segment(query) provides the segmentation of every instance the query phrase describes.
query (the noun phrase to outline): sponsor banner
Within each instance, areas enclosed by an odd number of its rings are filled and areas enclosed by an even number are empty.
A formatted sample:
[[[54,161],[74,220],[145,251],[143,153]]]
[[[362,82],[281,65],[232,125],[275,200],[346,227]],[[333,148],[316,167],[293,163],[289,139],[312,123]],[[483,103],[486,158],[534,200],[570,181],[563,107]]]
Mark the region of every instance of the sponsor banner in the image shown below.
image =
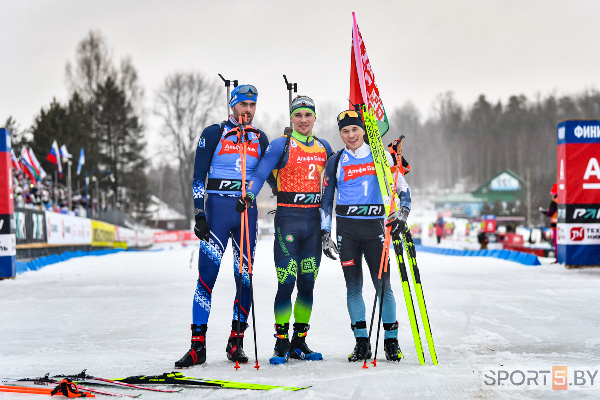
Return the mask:
[[[91,241],[91,245],[94,246],[112,247],[115,240],[115,226],[107,223],[94,220],[91,220],[91,228],[92,232]]]
[[[590,143],[586,144],[567,144],[559,145],[557,151],[557,168],[558,204],[596,204],[600,203],[600,143]]]
[[[15,225],[15,229],[17,244],[34,243],[44,243],[47,241],[46,234],[46,223],[45,212],[37,210],[24,208],[17,208],[14,215]]]
[[[114,229],[114,242],[123,242],[127,243],[128,248],[138,247],[137,240],[137,234],[138,232],[131,229],[115,226]]]
[[[11,256],[16,256],[16,234],[0,234],[0,257]]]
[[[154,243],[162,243],[181,242],[186,241],[199,240],[191,231],[187,231],[179,230],[181,231],[176,231],[154,232],[153,239]]]
[[[557,243],[564,245],[574,244],[579,245],[600,245],[600,223],[591,224],[587,223],[586,224],[574,223],[557,223]],[[600,252],[600,249],[596,251]],[[597,262],[600,262],[599,258]]]
[[[600,204],[558,204],[558,221],[564,223],[600,223]]]
[[[581,144],[586,143],[600,143],[600,121],[596,120],[574,120],[570,121],[565,121],[558,124],[557,135],[557,141],[558,145],[569,143]]]
[[[91,224],[91,220],[84,218],[46,211],[45,214],[47,244],[62,244],[66,245],[75,244],[92,244]]]

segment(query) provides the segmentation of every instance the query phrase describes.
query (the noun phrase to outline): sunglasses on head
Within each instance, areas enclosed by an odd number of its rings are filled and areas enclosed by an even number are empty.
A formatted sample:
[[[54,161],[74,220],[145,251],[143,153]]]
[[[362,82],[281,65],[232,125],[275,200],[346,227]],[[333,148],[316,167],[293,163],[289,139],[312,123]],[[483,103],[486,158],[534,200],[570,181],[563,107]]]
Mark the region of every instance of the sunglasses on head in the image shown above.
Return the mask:
[[[359,114],[355,111],[351,110],[347,110],[340,113],[337,118],[338,121],[341,121],[347,117],[352,118],[358,118],[359,116]]]
[[[258,92],[256,88],[252,85],[241,85],[243,86],[239,86],[238,89],[237,93],[240,94],[249,94],[258,95]]]
[[[299,108],[304,106],[311,107],[315,107],[314,101],[311,98],[307,97],[301,97],[292,102],[291,108],[294,109]]]

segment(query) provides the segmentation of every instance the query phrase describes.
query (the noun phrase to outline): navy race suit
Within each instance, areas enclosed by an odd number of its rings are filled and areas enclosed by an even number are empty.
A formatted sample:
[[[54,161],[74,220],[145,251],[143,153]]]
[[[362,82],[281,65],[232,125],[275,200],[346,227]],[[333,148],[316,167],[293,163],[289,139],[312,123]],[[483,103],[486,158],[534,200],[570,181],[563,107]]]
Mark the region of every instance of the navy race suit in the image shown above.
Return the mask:
[[[355,337],[367,337],[365,314],[365,305],[362,295],[363,278],[362,271],[362,256],[364,255],[374,285],[376,286],[383,247],[385,211],[371,152],[369,147],[366,143],[354,151],[344,149],[340,154],[330,158],[325,168],[321,212],[321,229],[331,232],[333,202],[337,192],[336,204],[337,240],[341,263],[347,287],[347,305],[352,327]],[[388,267],[382,310],[382,319],[385,331],[385,338],[397,338],[396,308],[395,301],[390,284]],[[410,209],[411,205],[410,191],[404,177],[400,174],[396,188],[400,201],[400,206]],[[392,157],[386,152],[388,162],[392,165]]]
[[[332,153],[330,145],[325,140],[315,139],[314,136],[306,137],[294,131],[291,137],[286,151],[287,136],[283,136],[273,140],[252,178],[247,189],[256,197],[266,179],[272,172],[277,178],[278,191],[275,224],[274,258],[278,280],[278,290],[275,298],[274,309],[276,324],[281,325],[288,323],[292,313],[292,292],[297,286],[297,295],[293,310],[295,323],[308,324],[312,310],[314,285],[317,276],[321,258],[320,221],[321,174],[327,159]]]
[[[238,124],[231,115],[224,124],[215,124],[207,127],[200,137],[196,151],[193,182],[193,193],[195,214],[205,214],[210,228],[209,244],[201,239],[198,265],[199,275],[193,303],[193,325],[207,324],[210,312],[212,291],[219,271],[222,257],[226,249],[228,240],[231,236],[234,256],[234,274],[236,285],[238,284],[239,270],[239,246],[241,222],[240,215],[235,209],[236,197],[241,195],[241,162],[235,136],[225,137],[227,132],[239,125]],[[252,140],[248,147],[246,162],[247,177],[253,173],[269,144],[266,134],[260,132],[259,136],[249,131],[249,136]],[[246,323],[250,306],[249,278],[246,254],[244,254],[241,300],[236,297],[240,288],[236,288],[236,295],[233,308],[233,320],[238,320],[238,306],[240,306],[240,320]],[[250,232],[250,250],[253,259],[257,235],[257,208],[253,206],[248,208],[248,224]]]

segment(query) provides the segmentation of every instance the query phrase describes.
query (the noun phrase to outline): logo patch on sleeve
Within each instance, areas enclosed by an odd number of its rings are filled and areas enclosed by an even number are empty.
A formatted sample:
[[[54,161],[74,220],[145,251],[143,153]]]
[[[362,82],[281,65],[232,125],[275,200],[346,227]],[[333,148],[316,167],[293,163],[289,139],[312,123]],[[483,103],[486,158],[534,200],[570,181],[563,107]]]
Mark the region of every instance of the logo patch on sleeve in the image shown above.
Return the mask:
[[[344,261],[341,262],[343,268],[344,267],[349,266],[353,266],[355,265],[354,260],[355,259],[350,259],[352,260]]]

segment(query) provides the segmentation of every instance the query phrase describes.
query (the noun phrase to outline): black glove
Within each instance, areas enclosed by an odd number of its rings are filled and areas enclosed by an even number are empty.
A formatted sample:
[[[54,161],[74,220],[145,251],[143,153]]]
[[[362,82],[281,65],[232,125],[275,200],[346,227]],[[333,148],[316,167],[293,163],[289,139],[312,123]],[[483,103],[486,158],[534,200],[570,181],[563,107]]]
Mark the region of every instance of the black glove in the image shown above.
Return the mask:
[[[407,218],[409,214],[410,210],[406,207],[402,207],[401,209],[396,211],[389,215],[387,222],[386,227],[391,226],[392,228],[391,232],[392,236],[397,237],[401,235],[399,234],[404,234],[408,231]]]
[[[277,196],[278,192],[277,186],[275,186],[271,188],[271,191],[273,196]]]
[[[325,230],[321,230],[322,246],[323,253],[329,258],[333,260],[336,260],[336,258],[333,254],[334,251],[337,255],[339,252],[336,245],[332,240],[330,234],[330,233]]]
[[[236,211],[240,213],[244,212],[249,205],[251,205],[254,200],[254,197],[249,193],[244,197],[240,196],[237,198],[236,207]]]
[[[199,215],[195,217],[196,223],[194,229],[195,234],[198,239],[206,241],[208,244],[210,237],[210,229],[205,215]]]

